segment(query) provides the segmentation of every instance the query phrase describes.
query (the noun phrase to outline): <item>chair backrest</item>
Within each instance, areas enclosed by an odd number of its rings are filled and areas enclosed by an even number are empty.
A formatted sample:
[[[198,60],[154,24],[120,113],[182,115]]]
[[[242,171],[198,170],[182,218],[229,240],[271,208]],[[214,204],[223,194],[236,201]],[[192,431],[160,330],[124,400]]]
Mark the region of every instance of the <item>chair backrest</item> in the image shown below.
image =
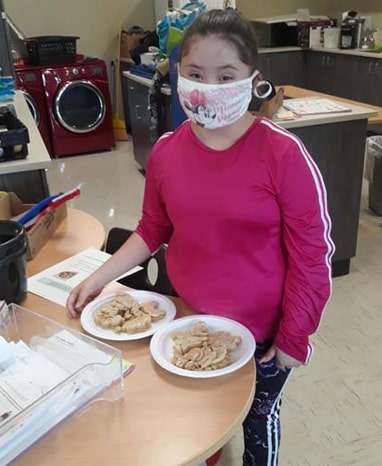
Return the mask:
[[[163,294],[175,296],[177,295],[169,280],[166,269],[165,256],[166,247],[164,244],[153,256],[141,264],[142,270],[119,280],[120,283],[131,288],[149,291],[154,291]],[[131,230],[118,227],[114,227],[109,230],[105,245],[105,252],[112,254],[117,251],[128,238],[132,234]]]

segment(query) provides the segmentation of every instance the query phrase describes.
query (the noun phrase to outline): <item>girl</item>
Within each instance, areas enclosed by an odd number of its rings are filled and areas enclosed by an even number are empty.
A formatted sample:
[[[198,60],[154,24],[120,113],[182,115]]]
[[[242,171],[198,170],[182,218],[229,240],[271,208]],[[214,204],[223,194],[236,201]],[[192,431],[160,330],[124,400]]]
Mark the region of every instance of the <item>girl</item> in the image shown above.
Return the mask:
[[[135,232],[107,263],[72,291],[67,304],[69,315],[73,317],[111,281],[123,272],[144,261],[164,243],[168,243],[166,258],[168,275],[177,293],[186,303],[199,312],[229,317],[241,322],[253,332],[257,342],[256,354],[257,380],[255,399],[244,425],[245,449],[243,465],[276,465],[279,445],[279,412],[282,392],[291,369],[307,362],[312,352],[307,337],[315,332],[331,290],[331,259],[334,249],[330,236],[331,224],[327,209],[325,187],[318,169],[302,143],[297,137],[263,117],[248,112],[248,106],[258,81],[257,48],[251,25],[233,10],[212,10],[199,17],[186,32],[180,48],[178,74],[178,91],[180,102],[189,119],[174,132],[163,136],[154,147],[148,163],[142,216]]]

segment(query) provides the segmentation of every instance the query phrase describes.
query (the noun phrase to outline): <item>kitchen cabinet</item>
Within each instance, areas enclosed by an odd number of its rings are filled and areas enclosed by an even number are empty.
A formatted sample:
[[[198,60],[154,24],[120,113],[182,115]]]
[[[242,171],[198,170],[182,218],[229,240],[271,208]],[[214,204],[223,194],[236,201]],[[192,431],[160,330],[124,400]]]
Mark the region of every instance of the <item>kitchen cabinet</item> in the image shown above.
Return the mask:
[[[133,144],[133,148],[135,160],[140,164],[142,168],[145,168],[153,144],[150,139],[150,126],[149,103],[149,88],[142,84],[129,79],[127,87],[128,91],[129,113],[128,119],[130,122]]]
[[[258,68],[262,73],[265,78],[271,80],[276,85],[288,84],[303,87],[305,86],[306,76],[306,55],[304,51],[298,50],[296,51],[260,53],[258,57]]]
[[[382,59],[366,57],[358,57],[358,66],[356,70],[356,73],[353,78],[354,88],[353,90],[357,96],[356,100],[367,103],[379,106],[382,106]]]
[[[335,73],[332,77],[332,88],[334,95],[358,101],[365,102],[362,98],[363,94],[359,79],[360,73],[362,73],[362,64],[359,58],[361,57],[346,55],[338,55],[332,54],[332,60],[336,62],[335,69]]]
[[[307,57],[307,76],[306,87],[309,89],[374,105],[382,106],[382,59],[368,57],[366,52],[364,56],[325,52],[309,51]]]
[[[330,124],[319,124],[311,126],[292,128],[291,131],[301,138],[320,169],[326,186],[329,211],[332,221],[332,236],[336,249],[333,259],[333,276],[339,276],[349,273],[350,259],[356,255],[363,168],[364,163],[365,139],[367,127],[367,120],[342,121]]]
[[[306,60],[306,88],[330,94],[335,95],[338,87],[336,79],[337,75],[338,63],[337,56],[333,54],[309,51],[307,55]]]
[[[264,52],[259,54],[258,67],[265,78],[269,79],[276,85],[288,84],[309,89],[374,105],[382,106],[382,53],[381,58],[368,56],[367,51],[361,55],[353,55],[349,53],[340,53],[336,51],[324,50],[320,51],[314,50],[299,50],[295,51],[275,52]]]

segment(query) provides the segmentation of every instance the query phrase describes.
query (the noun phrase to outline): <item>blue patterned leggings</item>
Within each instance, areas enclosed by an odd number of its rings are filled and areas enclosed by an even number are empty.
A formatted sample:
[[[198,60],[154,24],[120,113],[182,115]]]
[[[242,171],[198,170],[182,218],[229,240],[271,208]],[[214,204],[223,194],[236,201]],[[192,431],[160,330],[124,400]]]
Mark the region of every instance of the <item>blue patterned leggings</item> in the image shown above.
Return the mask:
[[[286,370],[278,369],[275,365],[273,360],[267,363],[261,364],[258,361],[271,345],[271,341],[266,343],[258,343],[256,350],[255,357],[257,373],[255,396],[252,406],[243,424],[245,449],[243,457],[243,466],[277,466],[278,462],[278,455],[280,440],[280,425],[279,416],[282,391],[290,373],[290,369]]]

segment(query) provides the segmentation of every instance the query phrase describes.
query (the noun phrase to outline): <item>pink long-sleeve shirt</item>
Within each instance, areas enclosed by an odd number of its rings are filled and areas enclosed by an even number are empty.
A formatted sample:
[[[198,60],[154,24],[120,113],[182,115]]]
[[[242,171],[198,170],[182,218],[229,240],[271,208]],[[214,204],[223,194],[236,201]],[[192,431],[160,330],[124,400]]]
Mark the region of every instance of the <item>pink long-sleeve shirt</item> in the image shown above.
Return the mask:
[[[162,137],[153,149],[148,162],[142,216],[136,230],[153,253],[163,243],[168,243],[166,258],[168,275],[179,296],[190,306],[200,312],[228,317],[239,321],[252,331],[258,342],[273,339],[280,349],[306,363],[311,353],[308,336],[315,332],[331,291],[331,257],[335,249],[330,236],[331,222],[327,211],[326,192],[320,172],[301,141],[294,135],[265,118],[257,118],[247,132],[227,150],[214,150],[204,145],[193,133],[190,122],[186,122],[175,131]]]

